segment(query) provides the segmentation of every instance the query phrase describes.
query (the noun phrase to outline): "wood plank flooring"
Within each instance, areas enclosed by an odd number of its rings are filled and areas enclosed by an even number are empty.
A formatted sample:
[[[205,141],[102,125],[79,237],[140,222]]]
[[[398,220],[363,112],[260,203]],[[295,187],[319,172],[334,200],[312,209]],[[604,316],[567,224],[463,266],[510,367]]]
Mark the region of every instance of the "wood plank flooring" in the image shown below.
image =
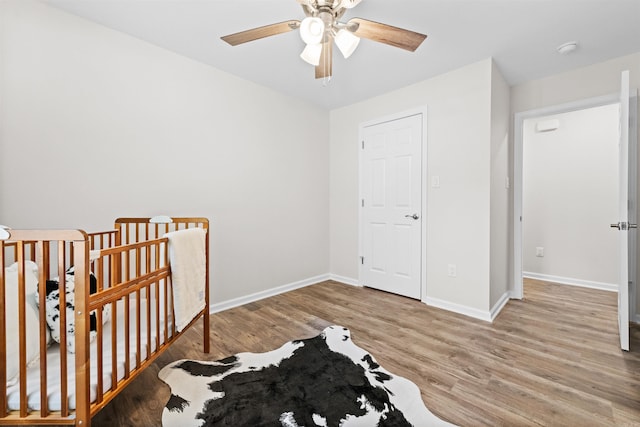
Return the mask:
[[[632,328],[631,351],[627,353],[619,349],[616,314],[616,293],[526,280],[524,301],[510,301],[492,324],[427,306],[421,302],[370,289],[350,286],[330,281],[308,287],[216,314],[211,317],[212,350],[208,355],[201,352],[201,324],[193,328],[93,419],[93,426],[160,426],[163,407],[169,396],[168,387],[157,378],[157,373],[166,363],[183,358],[216,360],[241,351],[262,352],[276,348],[289,340],[314,336],[328,325],[336,324],[348,327],[356,344],[372,353],[383,367],[416,383],[428,408],[441,418],[462,426],[640,426],[640,327]]]

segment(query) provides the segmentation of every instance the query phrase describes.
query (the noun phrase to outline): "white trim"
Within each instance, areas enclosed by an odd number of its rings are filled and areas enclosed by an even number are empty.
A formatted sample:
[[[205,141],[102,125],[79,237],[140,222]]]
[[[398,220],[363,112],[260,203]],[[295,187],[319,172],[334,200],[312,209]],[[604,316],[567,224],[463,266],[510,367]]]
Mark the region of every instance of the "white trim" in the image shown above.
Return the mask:
[[[614,292],[618,292],[618,285],[614,283],[608,283],[591,281],[580,279],[549,275],[531,272],[522,272],[523,277],[551,282],[566,285],[609,291]]]
[[[629,279],[632,283],[630,293],[630,318],[633,319],[637,318],[637,239],[637,229],[633,229],[629,236],[630,246],[629,255]],[[638,113],[637,109],[638,101],[638,95],[637,90],[631,90],[630,99],[630,106],[629,110],[630,118],[629,149],[630,166],[637,165],[638,151]],[[635,203],[631,203],[629,211],[629,222],[637,224],[637,180],[637,167],[629,167],[629,193]]]
[[[421,228],[422,226],[421,245],[422,254],[421,257],[421,296],[420,300],[424,301],[427,294],[427,286],[426,282],[427,270],[427,200],[428,191],[427,154],[428,149],[427,140],[427,105],[393,114],[376,119],[360,123],[358,133],[358,139],[357,144],[360,146],[363,136],[364,128],[417,115],[422,115],[421,143],[422,161],[421,169],[422,201]],[[360,201],[363,197],[363,191],[362,187],[363,181],[362,172],[363,154],[363,150],[358,149],[358,215],[358,285],[363,287],[362,278],[362,265],[359,261],[363,255],[364,251],[363,244],[363,211]]]
[[[507,291],[501,297],[492,308],[490,311],[490,314],[491,322],[493,322],[497,316],[502,310],[509,300],[510,299],[511,293]]]
[[[513,283],[511,291],[514,298],[523,299],[522,267],[522,205],[523,187],[522,183],[523,161],[523,123],[526,119],[580,110],[618,103],[620,99],[619,93],[612,94],[538,109],[515,113],[514,118],[514,152],[513,162],[514,166],[513,189],[514,193],[513,202]]]
[[[428,223],[427,221],[429,188],[428,183],[429,181],[428,176],[428,127],[427,106],[423,106],[421,111],[422,115],[422,179],[422,216],[421,220],[422,234],[422,240],[421,271],[422,279],[421,294],[423,298],[427,296],[427,227]]]
[[[351,278],[343,276],[333,274],[329,274],[329,280],[331,280],[345,284],[358,287],[362,287],[362,285],[360,284],[358,279]]]
[[[429,306],[435,307],[467,316],[484,321],[488,322],[492,322],[492,316],[490,312],[476,309],[462,305],[439,299],[431,297],[427,297],[422,301]]]
[[[216,313],[250,303],[287,292],[308,286],[326,281],[332,277],[328,274],[321,275],[295,282],[270,289],[245,296],[236,298],[218,303],[211,304],[209,309],[211,313]]]

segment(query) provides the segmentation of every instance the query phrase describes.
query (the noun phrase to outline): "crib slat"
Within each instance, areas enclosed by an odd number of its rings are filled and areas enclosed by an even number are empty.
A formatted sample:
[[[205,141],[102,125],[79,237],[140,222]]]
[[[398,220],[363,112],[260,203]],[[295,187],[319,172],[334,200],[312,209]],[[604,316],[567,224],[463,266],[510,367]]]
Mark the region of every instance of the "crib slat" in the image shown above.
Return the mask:
[[[115,390],[117,383],[117,322],[117,304],[113,302],[112,306],[111,337],[111,360],[112,364],[111,369],[111,390]]]
[[[38,297],[39,315],[40,355],[40,403],[41,407],[40,414],[43,418],[49,415],[48,407],[47,382],[47,333],[46,312],[46,290],[47,270],[45,266],[49,266],[49,245],[42,241],[37,241],[37,262],[39,275],[38,284]]]
[[[111,312],[113,329],[112,330],[112,355],[111,353],[112,361],[112,370],[113,372],[114,360],[115,358],[117,361],[117,344],[115,347],[113,344],[113,340],[117,330],[117,319],[118,313],[117,304],[118,300],[114,300],[111,304]],[[112,381],[111,390],[115,390],[115,385],[113,382],[113,376]],[[115,339],[117,343],[117,335]]]
[[[141,303],[140,299],[141,295],[138,289],[135,294],[136,304],[136,311],[135,309],[136,317],[136,368],[139,368],[141,363],[141,339],[140,335],[141,327]]]
[[[162,311],[159,316],[163,321],[162,332],[163,342],[167,340],[168,332],[167,326],[168,324],[167,318],[168,308],[168,303],[166,291],[166,281],[163,277],[163,279],[159,281],[159,289],[158,297],[163,300]],[[160,243],[156,246],[155,253],[155,268],[157,269],[164,265],[164,260],[163,256],[164,244]]]
[[[146,297],[146,347],[147,349],[146,358],[150,357],[151,351],[151,315],[152,317],[151,308],[150,287],[146,285],[145,289]]]
[[[160,321],[161,319],[159,290],[160,292],[159,282],[156,282],[154,291],[155,295],[155,311],[156,331],[155,335],[156,347],[156,352],[160,347],[160,341],[161,337],[160,330]]]
[[[85,234],[85,239],[81,241],[75,241],[73,244],[75,251],[73,262],[75,271],[75,310],[74,317],[76,334],[75,339],[76,401],[76,425],[87,426],[91,425],[90,384],[90,377],[91,367],[89,345],[89,332],[90,326],[88,305],[89,299],[89,252],[88,239]]]
[[[130,354],[130,299],[128,295],[124,299],[124,333],[125,337],[124,340],[125,362],[125,378],[129,378],[130,374],[131,367]]]
[[[103,401],[103,342],[102,309],[97,309],[97,335],[96,352],[97,384],[96,402],[99,403]],[[103,287],[104,261],[102,257],[99,257],[96,262],[95,265],[97,281],[97,290],[98,292],[102,291]],[[101,246],[102,248],[102,241]]]
[[[24,261],[25,263],[24,242],[20,240],[17,244],[16,250],[17,254],[16,259],[18,263],[18,312],[19,350],[19,369],[20,401],[20,416],[23,417],[27,416],[28,412],[27,400],[26,363],[27,354],[26,349],[26,313],[25,282]]]
[[[60,339],[60,367],[61,389],[61,396],[68,396],[67,347],[67,323],[66,296],[66,273],[65,264],[66,254],[64,241],[58,241],[58,262],[57,260],[59,283],[59,297],[60,315],[59,319]],[[69,413],[68,402],[66,398],[62,398],[61,407],[61,416],[68,416]],[[74,283],[76,277],[77,271],[74,274]],[[78,303],[74,301],[75,305]]]

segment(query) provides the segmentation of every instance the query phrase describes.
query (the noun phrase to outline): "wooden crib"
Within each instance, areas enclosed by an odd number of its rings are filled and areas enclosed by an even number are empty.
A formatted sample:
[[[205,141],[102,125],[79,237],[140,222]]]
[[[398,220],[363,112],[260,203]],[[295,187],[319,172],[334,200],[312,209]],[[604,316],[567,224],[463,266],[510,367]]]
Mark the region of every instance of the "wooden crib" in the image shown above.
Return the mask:
[[[169,240],[164,235],[169,232],[199,227],[204,230],[206,267],[204,298],[205,306],[188,324],[187,328],[203,317],[204,352],[209,352],[209,225],[206,218],[157,218],[123,218],[116,220],[115,229],[91,234],[80,230],[0,230],[0,380],[0,425],[66,425],[89,426],[93,415],[108,403],[180,336],[174,321],[172,275],[169,259]],[[68,315],[65,309],[59,309],[59,319],[52,318],[46,288],[55,285],[51,280],[59,276],[58,307],[67,307],[72,294],[74,306]],[[50,321],[59,321],[59,343],[51,341]],[[75,287],[72,293],[64,295],[72,265]],[[67,351],[71,340],[75,340],[75,353]],[[19,373],[10,379],[7,373],[10,367]],[[67,332],[67,325],[73,319],[75,331]],[[37,294],[31,294],[29,286],[37,286]],[[16,337],[17,343],[7,343],[9,336]],[[92,281],[96,289],[91,294],[89,285]]]

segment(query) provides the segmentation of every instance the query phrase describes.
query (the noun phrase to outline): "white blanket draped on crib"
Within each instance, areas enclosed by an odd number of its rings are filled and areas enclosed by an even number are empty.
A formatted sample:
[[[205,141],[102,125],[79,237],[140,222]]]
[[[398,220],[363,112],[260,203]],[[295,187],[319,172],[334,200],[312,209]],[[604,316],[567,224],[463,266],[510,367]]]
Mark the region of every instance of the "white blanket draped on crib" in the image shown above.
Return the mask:
[[[205,296],[206,274],[206,231],[201,228],[191,228],[168,233],[163,236],[169,239],[168,249],[170,266],[172,274],[172,283],[174,304],[175,324],[178,331],[182,331],[191,321],[194,317],[204,309],[206,304]]]

